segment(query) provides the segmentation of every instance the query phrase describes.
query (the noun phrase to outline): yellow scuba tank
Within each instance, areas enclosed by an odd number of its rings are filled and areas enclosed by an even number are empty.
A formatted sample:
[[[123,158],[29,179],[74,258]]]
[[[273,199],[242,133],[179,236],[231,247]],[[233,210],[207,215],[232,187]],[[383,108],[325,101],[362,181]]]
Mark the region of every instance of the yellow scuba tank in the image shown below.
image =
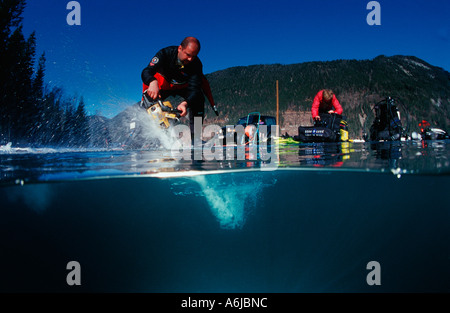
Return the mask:
[[[340,141],[347,142],[345,141],[349,141],[348,129],[348,125],[347,121],[343,120],[341,120],[340,123],[340,130],[339,128],[340,136]]]
[[[340,135],[341,141],[347,141],[349,140],[348,135],[348,131],[343,129],[340,129]]]

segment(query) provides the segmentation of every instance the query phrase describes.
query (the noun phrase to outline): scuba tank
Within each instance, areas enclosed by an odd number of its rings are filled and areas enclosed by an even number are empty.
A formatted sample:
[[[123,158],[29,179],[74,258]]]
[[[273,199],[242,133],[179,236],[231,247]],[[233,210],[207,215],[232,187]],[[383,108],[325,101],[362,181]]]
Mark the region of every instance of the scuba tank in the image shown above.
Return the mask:
[[[375,119],[370,129],[370,140],[373,141],[385,140],[390,141],[396,141],[401,139],[405,132],[401,121],[400,112],[397,105],[398,100],[391,97],[389,97],[381,101],[376,104],[373,109],[375,114]]]
[[[340,137],[340,141],[345,142],[349,141],[349,139],[348,124],[346,120],[341,120],[339,126]]]
[[[158,124],[161,127],[166,129],[179,123],[179,121],[181,111],[173,108],[172,104],[168,101],[155,100],[151,99],[146,92],[144,92],[140,105]]]

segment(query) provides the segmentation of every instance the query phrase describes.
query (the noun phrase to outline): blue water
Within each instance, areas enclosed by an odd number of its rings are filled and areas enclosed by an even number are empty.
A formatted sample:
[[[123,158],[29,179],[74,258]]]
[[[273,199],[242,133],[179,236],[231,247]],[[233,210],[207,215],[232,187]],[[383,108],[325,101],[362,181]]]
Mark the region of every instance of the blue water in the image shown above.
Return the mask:
[[[0,292],[243,292],[247,293],[262,292],[450,292],[450,199],[448,195],[450,179],[450,141],[409,142],[373,144],[365,143],[305,144],[274,147],[273,163],[249,156],[244,160],[180,160],[172,151],[24,149],[0,148],[1,185],[0,190]],[[81,286],[68,286],[66,279],[70,271],[66,267],[69,261],[80,262]],[[367,264],[376,260],[380,266],[381,285],[369,285]]]

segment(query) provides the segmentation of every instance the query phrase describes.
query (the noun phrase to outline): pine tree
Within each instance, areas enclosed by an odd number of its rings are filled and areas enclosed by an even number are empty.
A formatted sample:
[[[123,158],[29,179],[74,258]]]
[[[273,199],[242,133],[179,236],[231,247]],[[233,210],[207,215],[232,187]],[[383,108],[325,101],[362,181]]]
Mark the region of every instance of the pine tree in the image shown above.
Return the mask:
[[[38,68],[34,77],[32,84],[32,90],[35,100],[35,101],[42,102],[44,97],[44,86],[45,64],[46,60],[45,56],[45,52],[44,52],[39,59],[38,66]]]
[[[62,116],[61,127],[60,132],[60,136],[58,144],[67,147],[73,147],[75,142],[75,109],[69,101],[65,100],[63,102],[64,112]]]
[[[80,101],[76,110],[74,118],[75,119],[74,130],[75,141],[75,145],[79,147],[84,147],[88,145],[90,136],[89,132],[89,128],[85,106],[83,97],[81,97]]]
[[[32,82],[32,88],[31,88],[34,105],[36,110],[33,115],[34,125],[31,131],[31,140],[35,143],[42,144],[41,137],[46,130],[45,126],[48,115],[46,111],[44,97],[44,86],[45,64],[45,53],[43,53],[40,58],[38,64],[38,68]]]
[[[9,111],[11,106],[9,101],[13,100],[13,92],[10,88],[11,86],[10,82],[12,70],[10,42],[13,30],[19,28],[22,22],[22,14],[25,7],[25,0],[0,0],[0,141],[9,141],[12,139],[13,113]]]
[[[7,44],[5,58],[7,62],[7,67],[6,80],[2,82],[5,89],[5,101],[4,105],[5,111],[6,124],[10,129],[11,137],[19,140],[26,137],[26,131],[24,125],[27,119],[24,111],[29,99],[28,95],[31,87],[32,63],[31,54],[33,51],[32,47],[34,42],[34,37],[30,36],[29,40],[25,40],[22,31],[22,26],[19,26],[11,35]]]
[[[62,89],[58,87],[54,87],[54,88],[48,91],[44,91],[43,107],[42,118],[42,129],[39,135],[40,138],[39,143],[43,145],[53,145],[58,143],[58,137],[60,132],[60,128],[62,112],[60,105],[62,97]]]
[[[32,120],[32,112],[34,112],[31,89],[36,45],[36,38],[33,32],[26,41],[22,31],[22,15],[25,5],[25,1],[13,0],[4,0],[0,2],[0,39],[1,57],[0,72],[0,93],[1,91],[0,107],[1,119],[0,124],[3,140],[28,140],[30,135],[29,129],[29,124]]]

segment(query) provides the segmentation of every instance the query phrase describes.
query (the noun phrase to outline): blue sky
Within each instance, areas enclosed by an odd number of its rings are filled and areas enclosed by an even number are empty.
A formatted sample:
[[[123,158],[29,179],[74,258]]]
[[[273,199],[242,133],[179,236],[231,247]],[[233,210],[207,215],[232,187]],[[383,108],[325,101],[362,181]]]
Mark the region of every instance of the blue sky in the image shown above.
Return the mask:
[[[342,59],[372,59],[381,54],[389,56],[399,54],[416,56],[431,64],[450,71],[450,0],[380,0],[381,25],[369,26],[366,19],[371,10],[367,9],[368,0],[280,0],[276,1],[256,0],[192,0],[188,1],[168,0],[153,1],[149,0],[80,0],[81,25],[68,26],[66,19],[70,11],[66,7],[70,0],[29,0],[24,15],[24,31],[26,35],[36,30],[38,56],[45,50],[47,60],[46,67],[46,82],[51,86],[62,86],[68,96],[83,96],[89,114],[98,113],[108,117],[112,117],[139,100],[142,86],[139,74],[159,49],[171,45],[178,45],[185,36],[195,36],[200,39],[202,46],[199,56],[203,63],[205,74],[235,66],[278,63],[285,64]]]

